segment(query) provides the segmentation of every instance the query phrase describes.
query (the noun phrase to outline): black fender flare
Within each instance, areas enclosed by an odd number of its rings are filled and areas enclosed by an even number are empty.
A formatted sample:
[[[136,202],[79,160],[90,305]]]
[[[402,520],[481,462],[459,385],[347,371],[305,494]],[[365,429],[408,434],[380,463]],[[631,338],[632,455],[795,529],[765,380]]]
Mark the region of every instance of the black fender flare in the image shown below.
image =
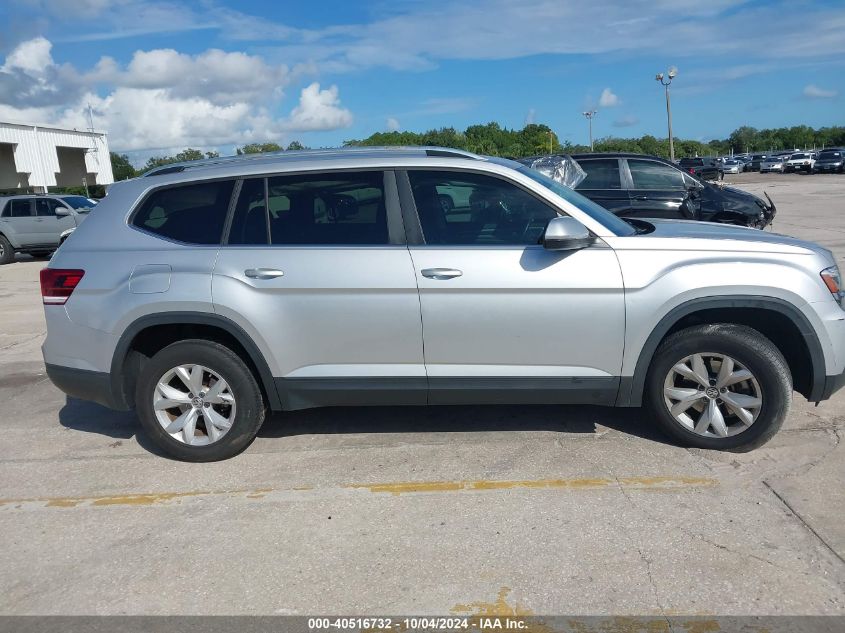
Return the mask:
[[[264,356],[250,336],[239,325],[229,318],[214,313],[184,311],[162,312],[139,317],[126,328],[120,337],[114,351],[111,366],[111,390],[116,403],[129,410],[131,399],[125,394],[123,384],[124,376],[123,367],[132,341],[143,330],[153,326],[188,324],[205,325],[220,328],[233,337],[244,349],[257,370],[262,384],[269,400],[268,404],[272,410],[280,410],[282,406],[271,371]]]
[[[789,318],[799,331],[810,354],[812,373],[811,392],[808,398],[809,402],[817,402],[823,399],[826,377],[824,354],[816,332],[804,314],[792,304],[782,299],[749,295],[719,296],[692,299],[670,310],[655,326],[639,353],[633,376],[622,376],[615,406],[641,406],[647,374],[655,351],[669,330],[684,317],[701,310],[727,308],[757,308],[775,311]]]

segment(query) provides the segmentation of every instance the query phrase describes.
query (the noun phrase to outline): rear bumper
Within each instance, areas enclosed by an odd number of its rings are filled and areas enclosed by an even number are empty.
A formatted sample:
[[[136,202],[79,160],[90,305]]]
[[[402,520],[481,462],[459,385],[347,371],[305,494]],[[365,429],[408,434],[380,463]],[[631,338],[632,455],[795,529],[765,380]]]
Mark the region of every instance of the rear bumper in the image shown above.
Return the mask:
[[[56,387],[71,397],[94,402],[115,410],[129,410],[122,398],[117,397],[109,373],[99,372],[52,364],[45,364],[47,375]]]

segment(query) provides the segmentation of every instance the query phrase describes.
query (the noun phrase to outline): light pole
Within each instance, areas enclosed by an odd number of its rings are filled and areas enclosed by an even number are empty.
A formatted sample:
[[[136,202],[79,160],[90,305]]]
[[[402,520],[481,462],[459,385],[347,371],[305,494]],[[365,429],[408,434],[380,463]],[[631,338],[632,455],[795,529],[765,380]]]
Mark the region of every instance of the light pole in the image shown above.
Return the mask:
[[[670,160],[674,161],[674,149],[672,129],[671,107],[670,103],[669,86],[678,72],[676,67],[671,66],[668,70],[665,76],[664,73],[658,73],[655,78],[659,82],[664,86],[665,90],[668,128],[668,132],[670,149]],[[666,79],[664,82],[664,76]]]
[[[590,111],[586,111],[581,113],[588,119],[589,125],[590,152],[592,152],[594,149],[592,130],[592,121],[593,117],[597,115],[597,110],[592,110]]]

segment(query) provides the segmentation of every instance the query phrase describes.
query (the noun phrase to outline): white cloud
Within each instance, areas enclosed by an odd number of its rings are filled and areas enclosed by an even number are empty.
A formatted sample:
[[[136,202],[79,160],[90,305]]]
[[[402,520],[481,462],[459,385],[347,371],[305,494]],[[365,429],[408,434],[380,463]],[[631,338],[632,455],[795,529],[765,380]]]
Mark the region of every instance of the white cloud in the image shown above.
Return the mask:
[[[612,107],[616,106],[620,104],[620,100],[616,94],[612,92],[610,88],[605,88],[602,92],[599,99],[599,106],[604,107]]]
[[[838,94],[838,92],[834,90],[824,89],[814,84],[808,84],[803,90],[803,95],[808,98],[815,99],[826,99],[835,98]]]
[[[530,108],[526,114],[524,122],[526,126],[527,125],[535,123],[536,119],[536,111],[534,108]]]
[[[386,121],[386,127],[387,131],[392,132],[399,131],[401,126],[397,118],[392,117],[388,117]]]
[[[295,75],[284,65],[268,63],[259,56],[213,49],[191,56],[171,49],[137,51],[125,67],[108,57],[101,58],[93,68],[81,74],[69,65],[57,65],[51,57],[51,43],[42,37],[22,43],[9,54],[0,69],[0,118],[54,124],[82,129],[88,126],[85,115],[87,103],[93,107],[96,127],[108,131],[112,148],[121,151],[136,151],[187,146],[206,147],[264,141],[282,142],[299,132],[335,129],[350,126],[352,113],[341,105],[338,89],[335,85],[322,91],[316,82],[302,89],[298,103],[287,116],[277,114],[284,89]]]
[[[324,90],[320,90],[320,83],[314,82],[301,91],[299,104],[291,113],[285,125],[287,129],[298,131],[310,131],[336,129],[349,126],[352,122],[352,115],[350,111],[340,106],[337,85]]]

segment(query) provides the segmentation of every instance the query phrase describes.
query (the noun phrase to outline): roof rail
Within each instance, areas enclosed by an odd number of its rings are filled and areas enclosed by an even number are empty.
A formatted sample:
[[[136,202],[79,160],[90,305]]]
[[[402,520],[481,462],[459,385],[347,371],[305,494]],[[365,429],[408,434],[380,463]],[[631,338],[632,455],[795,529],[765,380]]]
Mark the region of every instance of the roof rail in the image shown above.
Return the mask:
[[[356,146],[336,149],[300,150],[286,150],[256,154],[249,154],[209,158],[163,165],[146,172],[143,177],[154,176],[181,172],[186,170],[226,165],[236,163],[258,161],[271,161],[275,159],[292,160],[302,158],[351,154],[367,154],[412,152],[417,155],[423,154],[432,157],[447,157],[477,160],[482,160],[481,156],[462,150],[449,148],[418,146],[389,146],[385,147],[369,146]]]

